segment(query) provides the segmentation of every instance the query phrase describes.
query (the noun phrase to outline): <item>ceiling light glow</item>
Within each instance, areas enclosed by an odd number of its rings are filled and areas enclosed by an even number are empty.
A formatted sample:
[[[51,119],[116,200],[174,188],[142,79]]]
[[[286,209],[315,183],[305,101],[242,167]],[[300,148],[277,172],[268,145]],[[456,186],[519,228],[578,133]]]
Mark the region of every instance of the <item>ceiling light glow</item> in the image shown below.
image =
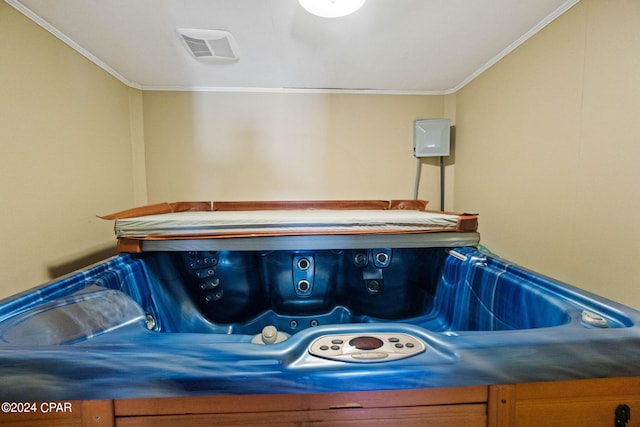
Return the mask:
[[[364,4],[366,0],[298,0],[302,7],[310,13],[320,17],[331,18],[335,18],[348,15],[356,11]]]

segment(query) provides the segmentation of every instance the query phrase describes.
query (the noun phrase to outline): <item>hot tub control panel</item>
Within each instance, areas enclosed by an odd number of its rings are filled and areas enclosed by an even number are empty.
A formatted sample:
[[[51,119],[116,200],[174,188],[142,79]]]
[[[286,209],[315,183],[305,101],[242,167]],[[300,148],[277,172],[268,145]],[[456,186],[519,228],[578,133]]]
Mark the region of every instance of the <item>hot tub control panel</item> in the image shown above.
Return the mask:
[[[380,362],[396,360],[413,356],[426,351],[426,345],[419,338],[403,333],[374,333],[372,334],[334,334],[322,336],[313,341],[309,347],[309,353],[315,356],[332,360],[348,362]]]

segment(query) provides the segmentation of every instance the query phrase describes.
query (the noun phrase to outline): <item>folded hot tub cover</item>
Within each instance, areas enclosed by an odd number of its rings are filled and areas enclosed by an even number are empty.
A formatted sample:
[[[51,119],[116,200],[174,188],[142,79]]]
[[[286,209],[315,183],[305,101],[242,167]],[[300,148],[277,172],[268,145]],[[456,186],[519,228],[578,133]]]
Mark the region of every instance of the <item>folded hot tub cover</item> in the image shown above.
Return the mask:
[[[455,232],[460,231],[475,232],[477,228],[477,216],[473,214],[459,214],[426,210],[427,201],[417,200],[371,200],[357,201],[285,201],[263,202],[186,202],[164,203],[135,208],[101,217],[108,220],[115,220],[115,231],[118,239],[152,240],[161,239],[203,239],[260,236],[335,234]]]

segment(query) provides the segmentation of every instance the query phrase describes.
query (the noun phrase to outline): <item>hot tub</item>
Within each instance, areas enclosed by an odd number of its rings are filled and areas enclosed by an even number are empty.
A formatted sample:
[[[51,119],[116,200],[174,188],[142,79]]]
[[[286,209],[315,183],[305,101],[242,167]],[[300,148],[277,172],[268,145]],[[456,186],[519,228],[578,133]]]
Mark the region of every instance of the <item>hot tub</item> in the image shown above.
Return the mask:
[[[640,312],[532,272],[476,249],[477,233],[462,229],[443,233],[379,233],[292,235],[212,238],[149,239],[139,251],[125,253],[55,281],[0,302],[0,395],[4,400],[99,399],[199,395],[384,390],[640,375]]]

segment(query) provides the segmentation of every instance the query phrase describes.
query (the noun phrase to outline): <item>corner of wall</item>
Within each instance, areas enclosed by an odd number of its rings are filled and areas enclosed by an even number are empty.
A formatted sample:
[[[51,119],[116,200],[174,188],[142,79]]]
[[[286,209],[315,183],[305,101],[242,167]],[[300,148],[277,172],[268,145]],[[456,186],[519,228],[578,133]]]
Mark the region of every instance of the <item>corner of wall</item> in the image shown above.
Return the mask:
[[[445,159],[445,169],[444,178],[445,182],[444,207],[445,211],[455,211],[455,195],[454,191],[455,177],[455,158],[456,136],[457,95],[457,91],[444,96],[443,111],[443,117],[449,119],[451,124],[451,140],[450,156]]]
[[[142,91],[138,89],[130,88],[128,90],[130,133],[132,162],[133,192],[135,206],[141,206],[148,204],[145,151],[144,128],[144,117]]]

